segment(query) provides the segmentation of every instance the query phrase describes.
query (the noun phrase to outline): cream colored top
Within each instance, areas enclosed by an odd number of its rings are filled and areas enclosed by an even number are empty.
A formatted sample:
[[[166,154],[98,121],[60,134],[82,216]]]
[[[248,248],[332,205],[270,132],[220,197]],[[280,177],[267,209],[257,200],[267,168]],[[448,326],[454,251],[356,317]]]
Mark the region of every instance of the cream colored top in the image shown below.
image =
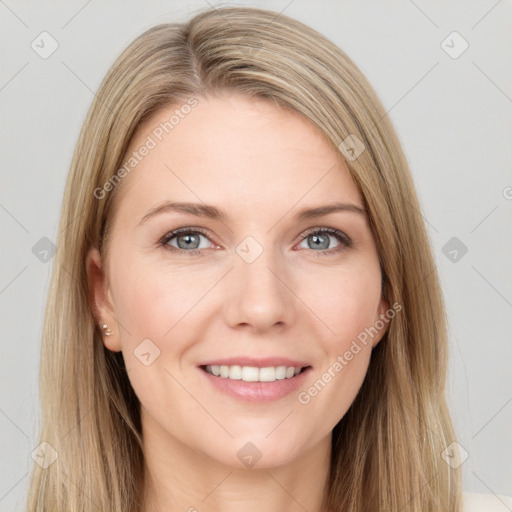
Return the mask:
[[[463,512],[512,512],[512,498],[507,496],[490,494],[481,494],[479,493],[463,492]]]

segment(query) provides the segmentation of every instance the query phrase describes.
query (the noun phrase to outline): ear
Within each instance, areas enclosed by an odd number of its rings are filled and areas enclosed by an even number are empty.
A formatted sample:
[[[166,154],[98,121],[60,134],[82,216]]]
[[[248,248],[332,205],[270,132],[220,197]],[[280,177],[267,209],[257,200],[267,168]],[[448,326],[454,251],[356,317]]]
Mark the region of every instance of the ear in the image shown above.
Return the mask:
[[[107,287],[100,254],[97,248],[90,248],[86,257],[86,267],[89,289],[91,294],[90,298],[93,310],[101,332],[104,332],[102,325],[107,324],[112,334],[108,336],[102,333],[104,345],[110,350],[116,352],[121,351],[120,336],[118,325],[115,318],[112,299],[110,291]]]
[[[388,328],[391,317],[390,317],[388,312],[390,309],[389,304],[382,293],[377,311],[377,315],[376,320],[374,326],[380,331],[372,338],[372,349],[377,345],[384,336]]]

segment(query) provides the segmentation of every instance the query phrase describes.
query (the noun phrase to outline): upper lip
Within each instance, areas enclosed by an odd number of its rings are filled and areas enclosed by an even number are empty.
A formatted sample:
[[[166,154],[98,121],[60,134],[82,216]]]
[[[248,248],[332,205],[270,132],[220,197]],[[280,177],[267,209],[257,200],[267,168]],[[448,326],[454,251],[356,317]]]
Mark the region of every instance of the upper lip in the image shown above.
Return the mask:
[[[206,361],[197,366],[204,366],[208,365],[231,366],[235,365],[260,368],[269,367],[285,366],[288,367],[299,367],[301,368],[309,366],[307,363],[289,358],[281,357],[251,358],[252,357],[232,357],[228,358],[218,359]]]

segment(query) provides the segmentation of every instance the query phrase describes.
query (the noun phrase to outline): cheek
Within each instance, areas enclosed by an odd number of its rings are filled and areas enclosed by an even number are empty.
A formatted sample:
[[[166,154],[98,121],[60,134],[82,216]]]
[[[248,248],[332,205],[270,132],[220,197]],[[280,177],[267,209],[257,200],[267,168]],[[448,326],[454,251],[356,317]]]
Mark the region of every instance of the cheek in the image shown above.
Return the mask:
[[[299,295],[324,327],[325,334],[323,338],[328,345],[326,349],[330,352],[334,349],[338,351],[344,349],[344,346],[360,333],[374,324],[378,316],[379,303],[381,298],[381,274],[378,265],[372,261],[354,262],[354,263],[338,269],[331,269],[327,272],[312,274],[298,282]]]
[[[121,325],[121,340],[123,355],[131,384],[142,405],[150,410],[152,415],[157,417],[160,410],[181,410],[191,401],[173,377],[177,377],[176,369],[188,347],[190,336],[184,335],[183,329],[187,330],[187,315],[208,289],[205,283],[203,287],[187,275],[162,270],[150,265],[139,265],[133,263],[125,265],[131,270],[117,276],[115,304],[116,315]],[[169,397],[174,397],[171,404],[165,400]],[[179,381],[184,381],[180,376]]]
[[[323,417],[332,428],[346,412],[355,398],[365,377],[371,356],[372,342],[379,333],[374,326],[379,317],[378,310],[381,297],[381,276],[379,266],[372,261],[364,265],[358,265],[325,275],[314,287],[312,276],[308,287],[302,288],[305,303],[315,305],[312,309],[323,325],[322,335],[317,338],[324,356],[321,365],[316,368],[314,373],[298,397],[298,402],[309,410],[312,422],[319,417]]]
[[[168,333],[192,310],[211,287],[211,281],[215,282],[212,276],[204,275],[199,279],[197,271],[189,268],[177,266],[172,268],[161,262],[154,263],[141,257],[122,261],[122,268],[114,269],[114,278],[112,283],[115,294],[114,299],[116,315],[128,332],[132,343],[145,337],[153,338],[160,340],[167,335],[173,337]]]
[[[123,262],[123,271],[118,271],[113,287],[117,291],[114,299],[117,318],[121,325],[121,342],[124,359],[131,383],[141,402],[146,406],[159,404],[166,394],[174,397],[173,407],[179,404],[183,391],[173,378],[187,362],[186,356],[192,345],[191,339],[200,332],[201,324],[195,322],[198,312],[203,304],[201,300],[218,278],[209,272],[199,272],[195,269],[175,266],[171,270],[168,265],[152,265],[145,261],[135,260]],[[184,378],[180,373],[179,381],[184,383]]]

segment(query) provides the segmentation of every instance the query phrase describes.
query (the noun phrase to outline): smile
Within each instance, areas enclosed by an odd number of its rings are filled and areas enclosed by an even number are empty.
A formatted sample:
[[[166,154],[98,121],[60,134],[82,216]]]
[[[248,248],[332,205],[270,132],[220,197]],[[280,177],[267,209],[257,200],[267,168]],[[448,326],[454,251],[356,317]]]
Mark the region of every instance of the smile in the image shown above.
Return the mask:
[[[291,379],[305,369],[304,367],[284,366],[285,365],[278,366],[258,367],[234,365],[229,366],[225,365],[206,365],[201,368],[210,374],[224,379],[237,380],[241,380],[247,382],[272,382],[279,380]]]
[[[270,358],[266,360],[256,360],[248,358],[231,358],[231,360],[213,361],[209,364],[205,362],[197,367],[205,379],[205,382],[215,390],[243,402],[266,403],[283,399],[291,394],[304,385],[305,380],[312,371],[312,366],[298,361]]]

